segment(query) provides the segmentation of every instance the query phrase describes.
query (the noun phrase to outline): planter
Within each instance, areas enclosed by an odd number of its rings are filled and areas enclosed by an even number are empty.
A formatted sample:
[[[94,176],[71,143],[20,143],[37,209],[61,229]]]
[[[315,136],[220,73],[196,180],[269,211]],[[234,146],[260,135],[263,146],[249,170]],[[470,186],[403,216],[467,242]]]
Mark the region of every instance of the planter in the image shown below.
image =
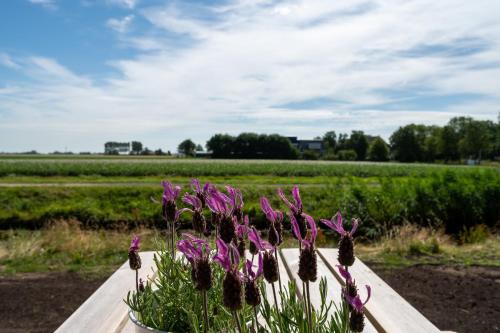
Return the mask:
[[[170,333],[168,332],[159,330],[146,326],[139,321],[135,316],[134,312],[130,308],[129,311],[129,317],[130,319],[133,323],[135,328],[134,331],[136,333]]]

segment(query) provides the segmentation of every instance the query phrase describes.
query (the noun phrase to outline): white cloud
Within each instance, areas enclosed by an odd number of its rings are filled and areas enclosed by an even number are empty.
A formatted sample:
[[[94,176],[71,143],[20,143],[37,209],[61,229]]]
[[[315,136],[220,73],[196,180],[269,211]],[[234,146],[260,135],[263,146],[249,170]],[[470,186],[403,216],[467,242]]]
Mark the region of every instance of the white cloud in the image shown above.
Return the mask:
[[[15,69],[19,68],[19,66],[8,54],[4,53],[0,53],[0,65],[13,69]]]
[[[138,55],[128,59],[116,59],[111,63],[120,74],[100,83],[78,75],[53,60],[33,58],[26,70],[41,81],[18,86],[11,86],[9,92],[0,92],[0,110],[7,110],[6,116],[0,113],[0,149],[57,149],[61,141],[73,149],[99,150],[103,141],[140,139],[150,148],[174,149],[180,140],[187,137],[203,144],[212,133],[251,131],[313,137],[331,129],[344,132],[360,129],[387,137],[397,126],[411,122],[443,124],[454,115],[469,115],[483,119],[496,119],[500,103],[498,80],[500,76],[500,21],[496,18],[500,5],[486,0],[457,3],[452,0],[433,1],[429,0],[402,2],[394,0],[340,2],[336,1],[298,0],[275,5],[270,1],[257,2],[240,0],[219,7],[192,6],[181,2],[142,10],[140,14],[155,26],[155,34],[120,36],[120,42],[136,48]],[[389,109],[380,107],[406,99],[386,91],[400,91],[417,96],[420,90],[432,95],[469,94],[486,97],[450,106],[402,106]],[[299,110],[275,106],[316,99],[320,97],[342,102],[337,104]],[[121,30],[123,20],[116,20],[113,29],[125,32],[127,23]],[[485,45],[476,52],[465,40],[473,40],[472,45]]]
[[[57,5],[55,0],[29,0],[29,2],[36,5],[40,5],[45,8],[48,9],[57,9]]]
[[[116,5],[127,8],[132,9],[136,6],[139,1],[137,0],[107,0],[107,4],[108,3],[112,5]]]
[[[134,15],[128,15],[120,19],[112,18],[111,18],[107,20],[106,25],[110,28],[118,32],[123,33],[127,31],[134,18]]]

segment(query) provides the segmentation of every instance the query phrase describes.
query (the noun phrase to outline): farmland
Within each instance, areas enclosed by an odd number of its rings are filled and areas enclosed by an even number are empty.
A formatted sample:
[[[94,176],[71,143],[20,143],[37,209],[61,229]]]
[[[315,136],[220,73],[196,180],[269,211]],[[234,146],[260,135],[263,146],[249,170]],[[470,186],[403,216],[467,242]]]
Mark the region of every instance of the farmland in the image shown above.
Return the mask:
[[[131,226],[162,226],[158,208],[149,198],[161,196],[160,180],[167,179],[182,186],[187,191],[191,176],[221,186],[228,184],[241,188],[245,198],[245,209],[257,227],[265,222],[258,206],[258,200],[261,195],[270,196],[272,205],[281,206],[275,194],[278,187],[288,190],[295,184],[300,186],[306,211],[316,218],[328,218],[339,209],[349,217],[357,216],[362,219],[361,234],[368,238],[377,238],[395,226],[411,223],[424,227],[445,227],[448,232],[457,233],[476,224],[495,225],[500,217],[500,169],[492,167],[447,166],[426,164],[372,163],[242,160],[206,160],[141,157],[23,156],[2,156],[0,160],[0,228],[6,229],[11,227],[38,228],[50,221],[62,219],[77,219],[84,225],[96,227],[111,227],[124,224]],[[187,216],[182,222],[188,223]]]

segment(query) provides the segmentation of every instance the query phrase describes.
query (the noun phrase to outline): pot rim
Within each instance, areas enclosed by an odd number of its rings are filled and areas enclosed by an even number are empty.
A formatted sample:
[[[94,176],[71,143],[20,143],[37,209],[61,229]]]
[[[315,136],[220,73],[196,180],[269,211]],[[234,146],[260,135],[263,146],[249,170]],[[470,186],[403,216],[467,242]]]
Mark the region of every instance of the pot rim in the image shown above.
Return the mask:
[[[133,310],[129,308],[129,312],[128,310],[130,320],[137,326],[138,326],[147,331],[153,333],[168,333],[170,332],[155,329],[147,326],[142,323],[137,319]]]

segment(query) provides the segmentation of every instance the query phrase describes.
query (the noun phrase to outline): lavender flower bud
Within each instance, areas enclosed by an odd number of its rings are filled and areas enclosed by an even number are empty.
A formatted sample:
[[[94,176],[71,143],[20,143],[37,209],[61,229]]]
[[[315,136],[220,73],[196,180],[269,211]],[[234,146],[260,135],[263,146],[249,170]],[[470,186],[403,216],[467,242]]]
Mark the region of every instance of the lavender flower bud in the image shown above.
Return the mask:
[[[141,259],[137,251],[131,250],[129,250],[128,255],[129,261],[129,265],[132,270],[137,270],[141,268]]]
[[[236,234],[235,231],[235,227],[233,222],[231,218],[227,217],[224,217],[220,222],[219,230],[220,234],[220,238],[227,244],[228,244],[232,241]]]
[[[241,281],[238,275],[238,272],[234,270],[227,271],[223,283],[223,305],[232,311],[240,310],[242,307],[242,286]]]
[[[261,302],[261,298],[259,290],[254,280],[250,280],[245,283],[245,302],[249,305],[254,306],[252,307],[258,306]]]
[[[252,255],[256,255],[258,254],[258,250],[254,243],[252,242],[250,242],[249,246],[249,250]]]
[[[163,204],[162,208],[163,212],[163,216],[165,217],[168,222],[174,222],[177,208],[175,202],[173,201],[167,201],[167,202]]]
[[[196,211],[193,214],[192,220],[192,224],[193,228],[197,233],[201,234],[205,232],[206,227],[205,218],[200,212]]]
[[[307,233],[307,227],[305,219],[302,215],[303,214],[295,214],[294,216],[298,224],[301,236],[304,239],[306,237]],[[295,235],[294,236],[295,238]]]
[[[298,274],[302,281],[309,281],[314,282],[317,278],[317,259],[316,252],[313,246],[308,246],[301,250],[299,260],[299,269]]]
[[[268,231],[268,242],[274,247],[278,245],[279,243],[279,235],[275,227],[274,223],[271,223],[271,224]]]
[[[267,282],[272,283],[276,282],[279,278],[278,269],[278,264],[273,254],[269,252],[265,252],[263,258],[263,275]]]
[[[196,289],[199,290],[207,290],[211,289],[212,285],[212,273],[210,264],[207,258],[202,258],[196,261]]]
[[[246,247],[245,240],[243,238],[239,238],[237,246],[238,252],[240,256],[240,257],[244,258],[245,256],[245,251]]]
[[[349,325],[351,330],[354,332],[358,333],[363,331],[365,325],[364,322],[364,316],[363,312],[357,311],[355,310],[350,312]]]
[[[354,254],[354,249],[352,237],[348,234],[341,236],[338,246],[338,259],[339,263],[343,266],[352,266],[352,263],[353,265],[355,259]]]

